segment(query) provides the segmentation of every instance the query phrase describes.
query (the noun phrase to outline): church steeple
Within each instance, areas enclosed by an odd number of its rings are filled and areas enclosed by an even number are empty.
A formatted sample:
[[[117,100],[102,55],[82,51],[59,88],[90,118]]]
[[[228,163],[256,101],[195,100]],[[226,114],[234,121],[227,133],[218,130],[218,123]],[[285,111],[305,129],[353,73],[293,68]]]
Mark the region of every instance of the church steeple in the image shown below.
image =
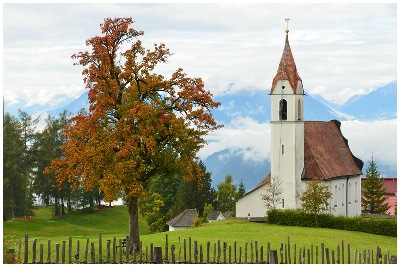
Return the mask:
[[[301,79],[298,73],[291,49],[289,44],[288,35],[289,30],[286,28],[286,35],[285,46],[283,52],[277,72],[273,80],[271,90],[271,94],[272,94],[277,85],[279,80],[288,80],[294,95],[297,93],[298,83]],[[300,92],[301,94],[304,92]]]
[[[270,95],[271,103],[271,176],[280,180],[282,187],[282,204],[281,208],[297,209],[301,208],[297,197],[301,194],[302,184],[301,180],[304,166],[304,92],[301,79],[297,72],[296,66],[289,43],[288,36],[289,31],[287,27],[285,45],[278,69],[273,81]],[[288,23],[288,18],[284,20]]]

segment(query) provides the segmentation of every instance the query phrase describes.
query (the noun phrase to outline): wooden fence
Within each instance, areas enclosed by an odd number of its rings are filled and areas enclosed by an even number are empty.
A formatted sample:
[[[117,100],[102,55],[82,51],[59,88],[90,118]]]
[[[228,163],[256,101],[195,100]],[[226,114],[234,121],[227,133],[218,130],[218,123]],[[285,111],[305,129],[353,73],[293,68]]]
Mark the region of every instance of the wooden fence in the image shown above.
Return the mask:
[[[179,248],[176,244],[169,245],[167,233],[164,247],[150,245],[145,247],[140,243],[139,248],[130,254],[126,248],[126,239],[111,239],[105,240],[105,249],[103,245],[103,238],[101,233],[96,244],[87,238],[83,245],[78,239],[73,242],[72,236],[65,241],[55,244],[49,240],[44,244],[38,244],[37,239],[33,239],[30,246],[28,235],[25,235],[24,241],[17,242],[17,248],[14,252],[16,257],[20,258],[21,263],[52,263],[59,264],[86,263],[90,264],[105,263],[117,263],[121,264],[132,263],[203,263],[246,264],[254,263],[285,264],[380,264],[397,263],[397,257],[388,253],[383,254],[379,246],[373,249],[365,249],[361,251],[351,250],[351,246],[343,241],[334,248],[325,247],[323,242],[319,246],[299,247],[295,244],[291,244],[289,236],[286,243],[281,243],[279,250],[272,250],[269,242],[262,243],[257,241],[245,242],[242,247],[235,241],[232,245],[219,240],[213,243],[209,242],[201,244],[191,238],[179,240]],[[23,252],[23,258],[21,258],[22,242],[24,247]],[[76,244],[73,249],[73,243]]]

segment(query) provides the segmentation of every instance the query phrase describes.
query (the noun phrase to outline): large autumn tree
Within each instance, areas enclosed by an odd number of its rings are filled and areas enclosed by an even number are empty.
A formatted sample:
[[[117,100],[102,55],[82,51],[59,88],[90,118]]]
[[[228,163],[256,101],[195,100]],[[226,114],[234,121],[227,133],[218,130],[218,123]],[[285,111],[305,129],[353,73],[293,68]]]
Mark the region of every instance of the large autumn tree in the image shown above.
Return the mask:
[[[83,74],[89,98],[89,115],[75,115],[65,129],[66,141],[62,147],[62,157],[53,160],[46,172],[55,172],[59,186],[65,181],[72,183],[74,187],[82,186],[87,191],[97,186],[104,194],[104,201],[108,202],[123,197],[128,209],[129,219],[129,236],[128,247],[132,250],[139,242],[138,209],[138,198],[147,193],[149,181],[158,174],[169,173],[178,173],[188,180],[194,180],[202,170],[199,167],[197,153],[206,143],[204,136],[210,131],[220,127],[214,120],[211,114],[212,109],[218,107],[220,103],[213,101],[211,92],[205,90],[202,78],[190,78],[179,68],[168,78],[154,71],[160,63],[166,63],[171,54],[164,44],[154,45],[153,49],[145,49],[139,38],[143,33],[132,28],[133,18],[106,18],[100,26],[102,35],[87,39],[86,44],[91,50],[75,54],[71,57],[84,67]]]

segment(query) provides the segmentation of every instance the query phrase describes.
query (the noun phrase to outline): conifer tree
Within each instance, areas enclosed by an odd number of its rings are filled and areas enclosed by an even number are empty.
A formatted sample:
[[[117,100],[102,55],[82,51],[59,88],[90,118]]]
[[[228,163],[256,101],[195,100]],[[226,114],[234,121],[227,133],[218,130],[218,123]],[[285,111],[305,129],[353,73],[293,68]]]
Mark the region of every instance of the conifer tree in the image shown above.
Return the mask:
[[[385,190],[383,186],[383,182],[384,180],[380,177],[380,173],[372,156],[367,169],[366,170],[366,179],[362,183],[362,206],[364,211],[374,214],[384,214],[389,210],[389,205],[387,202],[387,197],[385,194]]]

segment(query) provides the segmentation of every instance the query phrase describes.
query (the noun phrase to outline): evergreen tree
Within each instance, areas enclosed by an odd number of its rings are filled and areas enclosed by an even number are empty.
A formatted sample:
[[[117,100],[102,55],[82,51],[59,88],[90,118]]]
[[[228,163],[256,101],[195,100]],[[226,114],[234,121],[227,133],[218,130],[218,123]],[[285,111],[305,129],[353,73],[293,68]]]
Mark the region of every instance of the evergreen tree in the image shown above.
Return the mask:
[[[33,162],[35,136],[34,133],[37,121],[32,119],[26,112],[19,111],[18,119],[8,113],[4,114],[3,129],[3,220],[7,220],[16,217],[20,217],[33,214],[31,208],[33,204],[33,198],[31,184],[31,177],[34,166],[34,160]]]
[[[384,214],[389,210],[389,205],[387,202],[387,197],[385,194],[385,190],[383,186],[384,179],[380,178],[380,173],[372,156],[367,169],[366,170],[366,179],[362,183],[363,190],[362,191],[362,206],[364,211],[374,214]]]
[[[204,172],[199,174],[201,177],[198,178],[200,182],[192,181],[182,180],[178,188],[176,201],[173,213],[174,216],[186,209],[194,209],[194,208],[198,211],[200,216],[203,216],[204,206],[207,203],[216,206],[214,202],[215,196],[215,191],[211,184],[211,173],[206,170],[205,164],[201,160],[199,163],[199,168]]]
[[[236,185],[233,184],[233,180],[232,176],[229,174],[225,176],[225,180],[217,185],[218,190],[217,191],[217,210],[221,211],[222,212],[230,211],[234,213],[235,212],[236,196],[237,195],[236,190]]]
[[[239,184],[236,198],[237,200],[241,198],[245,195],[246,191],[243,180],[242,178]]]

